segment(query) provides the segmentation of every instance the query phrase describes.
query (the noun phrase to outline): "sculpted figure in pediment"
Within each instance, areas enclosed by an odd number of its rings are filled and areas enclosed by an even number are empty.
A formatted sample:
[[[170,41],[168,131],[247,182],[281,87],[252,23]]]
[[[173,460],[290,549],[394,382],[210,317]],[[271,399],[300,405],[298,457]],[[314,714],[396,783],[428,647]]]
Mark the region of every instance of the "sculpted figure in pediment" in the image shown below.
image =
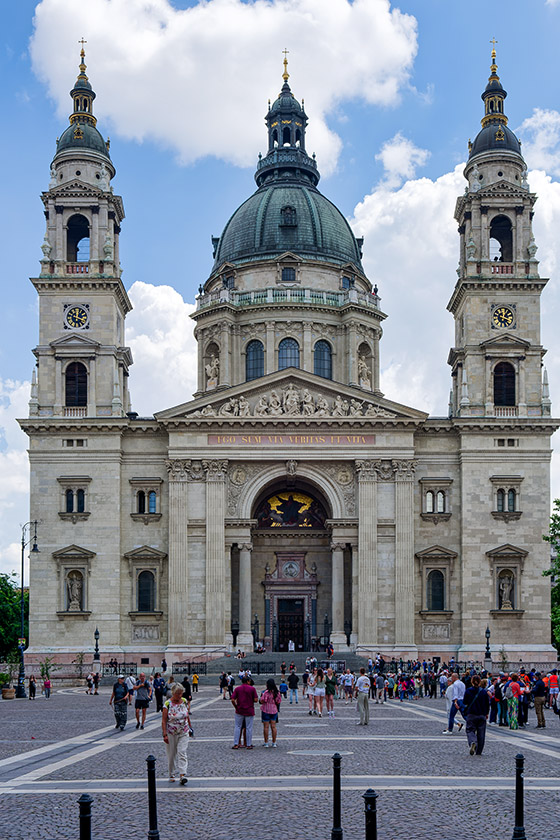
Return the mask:
[[[255,409],[254,414],[258,417],[266,416],[269,411],[269,401],[267,395],[261,395],[256,405]]]
[[[278,395],[276,391],[272,391],[270,395],[269,406],[269,414],[274,416],[283,414],[283,409]]]
[[[325,397],[321,396],[317,399],[316,409],[315,412],[315,416],[328,416],[330,412],[328,402]]]
[[[350,403],[349,415],[354,417],[357,416],[361,416],[362,412],[363,404],[356,399],[352,399]]]
[[[304,389],[302,397],[302,411],[304,416],[312,416],[315,412],[315,404],[313,398],[308,389]]]
[[[216,412],[212,405],[209,404],[203,408],[200,413],[202,417],[214,417],[216,416]]]
[[[290,384],[283,392],[283,405],[284,413],[290,415],[300,415],[300,392],[291,382]]]
[[[219,410],[219,414],[222,416],[226,416],[233,417],[238,416],[239,412],[239,407],[237,399],[232,398],[224,403]]]
[[[349,406],[347,401],[342,399],[343,398],[339,395],[335,398],[334,405],[332,411],[332,416],[346,416],[348,413]]]
[[[238,416],[242,417],[246,417],[251,416],[251,408],[249,403],[245,397],[241,396],[238,401]]]

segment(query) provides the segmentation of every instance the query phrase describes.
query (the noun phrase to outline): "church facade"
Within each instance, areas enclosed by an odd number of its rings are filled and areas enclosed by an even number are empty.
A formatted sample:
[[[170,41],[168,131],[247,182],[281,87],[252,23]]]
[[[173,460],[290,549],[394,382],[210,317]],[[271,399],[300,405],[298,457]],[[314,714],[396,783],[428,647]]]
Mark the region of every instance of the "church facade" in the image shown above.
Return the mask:
[[[20,422],[30,439],[31,519],[40,519],[40,552],[30,560],[30,661],[51,652],[61,661],[91,647],[98,627],[102,654],[153,665],[239,647],[250,652],[256,639],[272,650],[306,650],[330,638],[337,652],[383,653],[387,657],[483,658],[487,625],[495,660],[503,648],[512,661],[550,659],[550,582],[541,575],[550,562],[542,535],[548,528],[552,420],[540,334],[540,297],[547,281],[539,276],[532,222],[535,197],[529,188],[519,142],[507,125],[502,88],[493,53],[481,129],[469,151],[465,191],[456,204],[460,261],[448,308],[455,321],[455,341],[448,357],[453,381],[448,416],[438,418],[384,397],[380,389],[380,353],[384,313],[378,291],[363,272],[362,248],[341,212],[318,190],[318,162],[305,149],[307,114],[291,92],[285,63],[282,90],[266,114],[268,150],[258,161],[255,192],[233,213],[220,238],[213,238],[214,266],[200,289],[193,317],[198,348],[198,386],[193,398],[148,418],[132,412],[128,384],[132,356],[125,344],[125,321],[131,306],[120,276],[119,236],[125,209],[110,183],[116,172],[93,113],[94,92],[87,77],[83,51],[69,126],[58,140],[48,190],[42,194],[47,222],[39,277],[31,278],[39,296],[40,324],[29,416]]]

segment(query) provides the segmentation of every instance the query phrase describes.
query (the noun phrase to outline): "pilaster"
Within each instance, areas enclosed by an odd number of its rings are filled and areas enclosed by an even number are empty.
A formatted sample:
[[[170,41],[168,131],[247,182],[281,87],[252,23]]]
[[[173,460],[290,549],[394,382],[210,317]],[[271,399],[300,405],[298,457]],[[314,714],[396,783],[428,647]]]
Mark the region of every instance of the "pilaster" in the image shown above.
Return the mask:
[[[415,462],[411,460],[394,460],[393,465],[395,472],[395,509],[396,531],[395,560],[395,645],[414,646],[414,618],[415,614],[414,593],[414,481]]]
[[[168,582],[168,645],[183,645],[188,643],[188,478],[189,460],[166,460],[166,466],[169,477],[169,537]]]
[[[228,464],[227,460],[203,460],[202,465],[207,477],[206,510],[206,645],[223,645],[225,636],[225,551],[226,480]]]
[[[358,646],[374,646],[377,641],[377,614],[378,610],[377,597],[377,472],[374,460],[357,460],[356,467],[358,478],[358,584],[357,588],[358,608]]]

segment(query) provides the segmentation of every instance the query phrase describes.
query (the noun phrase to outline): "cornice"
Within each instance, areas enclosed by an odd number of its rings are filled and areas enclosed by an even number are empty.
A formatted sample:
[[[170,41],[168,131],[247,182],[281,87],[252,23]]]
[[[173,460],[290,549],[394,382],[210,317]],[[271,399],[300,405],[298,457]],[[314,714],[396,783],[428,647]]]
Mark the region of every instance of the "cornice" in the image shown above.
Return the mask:
[[[548,282],[548,278],[523,276],[501,275],[488,275],[480,274],[459,278],[446,308],[452,313],[456,311],[468,291],[476,291],[486,292],[493,291],[520,291],[525,290],[532,293],[541,292]]]
[[[126,428],[129,422],[128,418],[77,418],[34,417],[17,420],[22,430],[28,434],[58,434],[62,432],[77,432],[82,433],[86,431],[117,432],[122,433]]]
[[[271,435],[280,428],[289,428],[297,426],[320,430],[324,428],[357,427],[370,429],[373,433],[381,428],[408,427],[416,428],[424,421],[420,419],[404,418],[384,418],[374,419],[367,417],[324,417],[319,424],[316,418],[310,418],[294,416],[262,417],[230,418],[229,417],[190,417],[163,419],[160,422],[163,427],[176,429],[191,426],[210,429],[215,428],[236,428],[242,431],[248,428],[258,428],[264,431],[269,426]]]
[[[120,277],[115,277],[104,275],[86,274],[88,275],[42,275],[38,277],[30,277],[31,281],[38,293],[56,290],[83,292],[94,290],[110,291],[116,294],[118,300],[125,315],[131,311],[133,307]]]

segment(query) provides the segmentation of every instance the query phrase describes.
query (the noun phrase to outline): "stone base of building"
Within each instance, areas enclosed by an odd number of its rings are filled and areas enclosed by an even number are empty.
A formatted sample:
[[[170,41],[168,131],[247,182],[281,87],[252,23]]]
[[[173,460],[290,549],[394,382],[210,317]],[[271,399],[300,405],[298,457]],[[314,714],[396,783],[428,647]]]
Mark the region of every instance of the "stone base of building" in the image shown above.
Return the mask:
[[[375,659],[377,654],[381,654],[386,662],[395,659],[397,660],[402,658],[405,662],[409,660],[414,660],[418,658],[418,647],[412,644],[408,645],[366,644],[359,643],[355,648],[355,653],[362,656]]]

